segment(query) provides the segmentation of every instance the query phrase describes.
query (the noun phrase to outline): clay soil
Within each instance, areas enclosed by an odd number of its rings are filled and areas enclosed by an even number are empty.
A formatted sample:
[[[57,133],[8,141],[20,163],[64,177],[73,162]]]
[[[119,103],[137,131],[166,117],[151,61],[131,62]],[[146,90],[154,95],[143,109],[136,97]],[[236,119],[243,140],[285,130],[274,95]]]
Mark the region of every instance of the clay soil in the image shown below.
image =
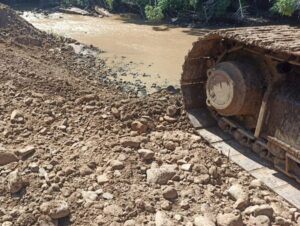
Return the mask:
[[[93,54],[76,54],[70,44],[76,41],[42,33],[21,19],[11,10],[0,5],[0,222],[3,226],[14,225],[40,225],[44,226],[63,225],[203,225],[235,226],[250,225],[297,225],[298,211],[211,147],[197,135],[187,119],[182,104],[181,95],[172,89],[164,90],[145,97],[138,97],[135,93],[122,90],[119,85],[111,84],[104,79],[109,72],[95,49],[90,50]]]

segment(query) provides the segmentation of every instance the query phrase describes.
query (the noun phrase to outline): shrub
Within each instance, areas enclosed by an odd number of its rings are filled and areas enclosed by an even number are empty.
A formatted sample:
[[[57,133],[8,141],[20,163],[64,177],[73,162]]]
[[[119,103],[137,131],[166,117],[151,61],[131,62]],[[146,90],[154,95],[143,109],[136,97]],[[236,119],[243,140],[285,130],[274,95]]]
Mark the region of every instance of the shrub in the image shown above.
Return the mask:
[[[161,21],[164,17],[163,11],[161,7],[157,6],[155,6],[147,5],[145,8],[145,13],[148,20],[155,22]]]
[[[281,14],[279,15],[288,16],[292,16],[295,11],[296,11],[297,7],[297,0],[276,0],[276,1],[274,5],[271,9],[272,11]]]

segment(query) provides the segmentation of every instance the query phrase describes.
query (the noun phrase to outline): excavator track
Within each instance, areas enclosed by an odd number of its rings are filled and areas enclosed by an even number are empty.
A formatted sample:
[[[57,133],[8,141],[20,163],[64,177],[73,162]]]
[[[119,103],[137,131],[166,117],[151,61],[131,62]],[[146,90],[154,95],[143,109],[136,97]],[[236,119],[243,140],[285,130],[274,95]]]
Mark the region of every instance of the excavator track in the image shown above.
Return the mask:
[[[251,174],[263,182],[274,191],[300,210],[300,74],[300,29],[288,26],[267,26],[232,29],[224,29],[209,33],[196,41],[187,56],[184,64],[181,85],[185,107],[191,122],[201,136],[217,149]],[[232,86],[231,79],[236,82]],[[225,89],[224,95],[221,89]],[[243,97],[244,102],[240,102]],[[229,99],[233,101],[227,103]]]

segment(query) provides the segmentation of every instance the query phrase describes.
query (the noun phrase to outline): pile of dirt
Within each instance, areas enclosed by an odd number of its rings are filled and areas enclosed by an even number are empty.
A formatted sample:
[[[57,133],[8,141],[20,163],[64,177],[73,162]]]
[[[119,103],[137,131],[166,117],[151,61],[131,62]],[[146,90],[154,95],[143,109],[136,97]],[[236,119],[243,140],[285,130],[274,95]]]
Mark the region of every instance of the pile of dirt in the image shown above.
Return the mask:
[[[65,42],[53,41],[53,37],[47,36],[41,46],[17,44],[5,39],[0,45],[0,222],[3,226],[14,225],[26,226],[33,225],[53,226],[58,225],[165,225],[206,225],[230,226],[257,225],[296,225],[300,223],[300,212],[287,203],[215,150],[207,145],[191,128],[183,110],[181,96],[173,90],[166,90],[141,98],[134,93],[124,92],[107,82],[103,82],[105,64],[99,57],[92,55],[79,55]],[[5,37],[6,29],[0,28],[0,37]],[[59,43],[53,47],[50,43]]]

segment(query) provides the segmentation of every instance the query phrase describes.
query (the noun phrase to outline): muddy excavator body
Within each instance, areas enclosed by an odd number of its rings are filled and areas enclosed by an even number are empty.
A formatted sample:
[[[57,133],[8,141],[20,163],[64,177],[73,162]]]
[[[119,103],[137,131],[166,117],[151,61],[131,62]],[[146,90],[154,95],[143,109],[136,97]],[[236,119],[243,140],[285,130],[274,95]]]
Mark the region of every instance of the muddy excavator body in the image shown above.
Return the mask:
[[[181,84],[184,102],[187,112],[197,119],[197,123],[192,122],[195,127],[207,128],[211,126],[216,125],[234,137],[239,143],[250,148],[260,156],[272,162],[276,169],[300,182],[300,38],[300,29],[284,26],[271,26],[267,27],[257,27],[220,30],[206,35],[195,42],[184,63]]]

